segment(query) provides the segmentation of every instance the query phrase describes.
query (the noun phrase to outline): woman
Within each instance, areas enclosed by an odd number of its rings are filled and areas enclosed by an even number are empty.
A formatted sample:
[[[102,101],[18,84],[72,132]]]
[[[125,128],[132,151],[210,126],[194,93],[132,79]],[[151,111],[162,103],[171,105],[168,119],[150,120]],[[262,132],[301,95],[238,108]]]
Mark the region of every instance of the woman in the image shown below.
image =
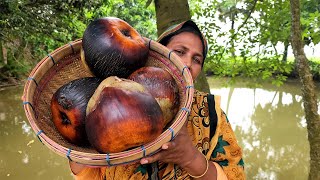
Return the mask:
[[[232,129],[224,113],[221,109],[219,103],[221,99],[217,96],[210,95],[199,91],[195,91],[192,107],[188,121],[182,128],[173,140],[162,145],[162,150],[154,155],[142,159],[138,162],[134,164],[113,167],[91,168],[71,162],[70,167],[76,179],[192,179],[245,179],[242,157],[242,151],[238,144]],[[207,42],[197,26],[193,21],[189,20],[173,26],[159,37],[158,41],[179,56],[183,62],[189,69],[193,79],[195,80],[202,70],[207,51]]]

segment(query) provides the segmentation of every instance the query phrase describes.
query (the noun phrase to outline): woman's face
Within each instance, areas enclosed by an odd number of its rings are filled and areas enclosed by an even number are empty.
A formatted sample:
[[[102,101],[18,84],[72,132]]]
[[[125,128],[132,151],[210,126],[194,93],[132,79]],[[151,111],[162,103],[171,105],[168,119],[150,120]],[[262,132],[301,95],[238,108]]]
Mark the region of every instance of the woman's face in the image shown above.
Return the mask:
[[[202,51],[203,53],[203,46],[200,38],[196,35],[190,32],[183,32],[179,34],[172,37],[167,45],[167,48],[171,50],[180,57],[182,61],[189,69],[191,73],[193,80],[195,80],[200,73],[202,69],[202,65],[203,61],[204,61]]]

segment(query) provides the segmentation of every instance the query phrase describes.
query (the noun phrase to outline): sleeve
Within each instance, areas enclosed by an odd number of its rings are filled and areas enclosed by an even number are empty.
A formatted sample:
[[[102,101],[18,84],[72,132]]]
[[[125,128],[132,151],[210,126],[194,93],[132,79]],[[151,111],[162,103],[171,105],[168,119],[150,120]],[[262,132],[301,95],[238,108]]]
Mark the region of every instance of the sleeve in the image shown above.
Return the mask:
[[[238,144],[236,137],[228,120],[226,114],[222,111],[221,111],[220,115],[220,119],[218,116],[218,121],[217,128],[215,136],[217,136],[216,145],[214,148],[210,159],[215,162],[219,164],[222,168],[229,180],[240,180],[245,179],[244,164],[242,157],[242,150],[240,146]]]

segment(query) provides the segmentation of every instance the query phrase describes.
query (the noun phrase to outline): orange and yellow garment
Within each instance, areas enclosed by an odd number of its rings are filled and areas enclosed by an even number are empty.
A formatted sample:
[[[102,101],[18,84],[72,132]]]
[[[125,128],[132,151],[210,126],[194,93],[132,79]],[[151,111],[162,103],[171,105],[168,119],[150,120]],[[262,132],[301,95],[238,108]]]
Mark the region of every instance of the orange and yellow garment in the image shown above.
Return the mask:
[[[209,95],[199,91],[195,91],[195,93],[189,118],[187,124],[189,134],[192,138],[193,143],[198,149],[201,152],[217,166],[218,163],[221,166],[223,171],[229,180],[240,180],[245,179],[244,166],[242,158],[242,151],[237,142],[235,135],[225,114],[220,107],[220,96]],[[192,179],[188,175],[188,173],[176,165],[159,162],[147,165],[142,165],[138,162],[133,164],[121,165],[112,167],[94,168],[87,168],[75,176],[75,179],[79,180],[84,179],[106,179],[110,180],[125,179],[133,180],[150,179],[161,179],[165,180],[176,179]],[[220,166],[218,167],[217,172],[219,173]]]

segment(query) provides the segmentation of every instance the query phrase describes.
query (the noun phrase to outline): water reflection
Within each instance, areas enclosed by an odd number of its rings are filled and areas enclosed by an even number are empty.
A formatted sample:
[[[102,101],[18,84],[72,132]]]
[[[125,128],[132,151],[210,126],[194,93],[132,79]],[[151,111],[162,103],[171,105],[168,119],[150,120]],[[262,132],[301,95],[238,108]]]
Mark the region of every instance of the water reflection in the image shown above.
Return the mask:
[[[224,89],[220,79],[210,79],[211,93],[221,95],[222,99],[221,103],[222,107],[226,112],[238,138],[239,142],[243,148],[247,175],[247,179],[307,179],[309,168],[309,146],[307,138],[306,120],[305,120],[299,84],[295,82],[289,83],[279,88],[270,86],[263,86],[263,88],[244,88],[241,83]]]
[[[40,142],[33,132],[29,124],[22,107],[22,102],[20,98],[24,87],[9,87],[11,88],[0,89],[0,143],[1,141],[0,150],[0,179],[5,180],[35,179],[33,180],[48,179],[60,180],[65,179],[72,179],[67,164],[66,158],[61,157],[51,151],[43,145]]]

